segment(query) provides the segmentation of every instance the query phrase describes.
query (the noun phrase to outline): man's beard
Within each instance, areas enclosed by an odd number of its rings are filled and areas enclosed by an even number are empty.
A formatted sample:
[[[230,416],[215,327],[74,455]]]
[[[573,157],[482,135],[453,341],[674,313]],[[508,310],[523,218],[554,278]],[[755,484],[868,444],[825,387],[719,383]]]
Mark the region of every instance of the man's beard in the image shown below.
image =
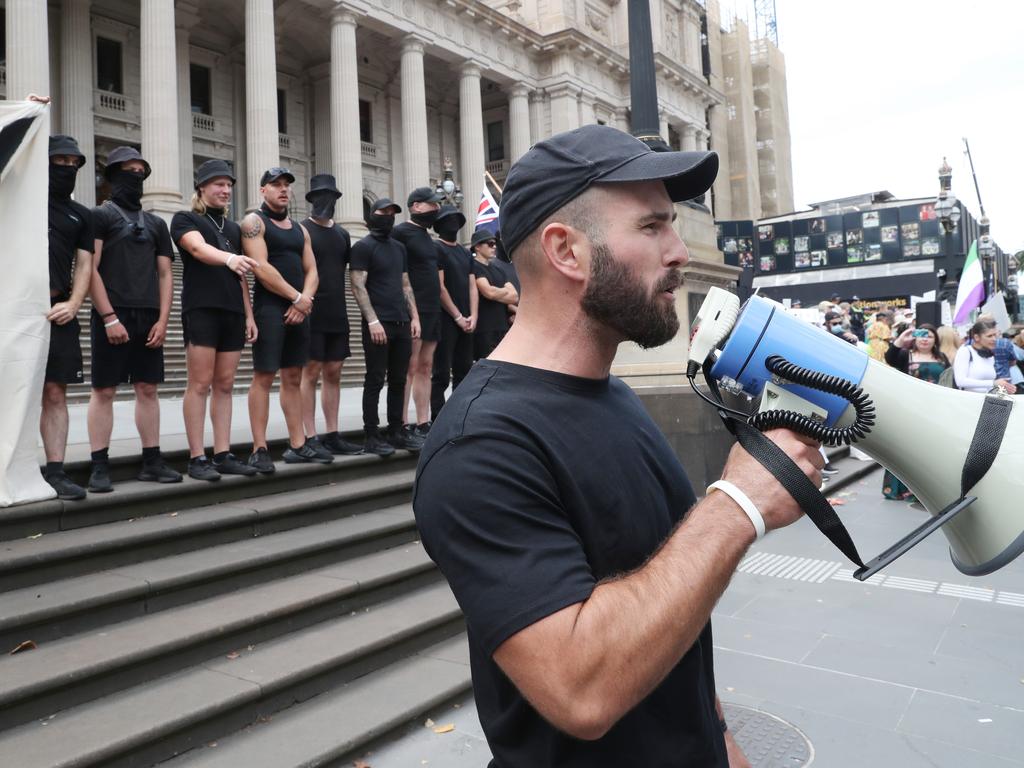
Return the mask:
[[[581,301],[581,307],[591,319],[608,327],[645,349],[660,346],[674,338],[680,328],[674,302],[663,307],[660,295],[663,291],[676,289],[682,282],[682,274],[675,269],[658,283],[653,294],[649,293],[631,269],[617,260],[605,243],[595,243],[592,251],[591,280]]]

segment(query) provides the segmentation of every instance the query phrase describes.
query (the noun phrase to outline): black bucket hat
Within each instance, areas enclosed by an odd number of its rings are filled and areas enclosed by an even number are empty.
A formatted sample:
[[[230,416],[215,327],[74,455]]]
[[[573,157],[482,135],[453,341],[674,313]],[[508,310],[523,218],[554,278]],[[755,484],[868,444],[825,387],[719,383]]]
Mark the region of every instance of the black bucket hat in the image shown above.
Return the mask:
[[[78,158],[78,162],[77,167],[81,168],[86,163],[86,157],[81,151],[77,142],[73,137],[66,135],[54,135],[49,137],[49,157],[60,156],[74,156]]]
[[[637,138],[609,126],[588,125],[574,130],[558,134],[536,144],[511,167],[503,191],[500,210],[500,227],[507,252],[511,255],[519,244],[550,215],[597,183],[663,181],[671,201],[679,202],[696,198],[710,188],[718,173],[718,155],[709,151],[656,152]]]
[[[290,183],[295,183],[295,177],[287,168],[279,167],[273,167],[263,172],[259,185],[261,187],[266,185],[271,182],[283,177],[287,178]]]
[[[481,243],[489,241],[493,241],[497,242],[497,237],[494,232],[484,227],[480,227],[473,232],[471,239],[471,250]]]
[[[108,155],[104,172],[105,178],[109,180],[112,173],[121,164],[133,160],[137,160],[142,162],[144,166],[144,174],[143,178],[148,178],[151,173],[151,168],[149,163],[144,159],[139,151],[133,147],[129,146],[119,146],[112,150]]]
[[[441,207],[434,224],[435,231],[437,227],[445,218],[455,217],[459,220],[458,228],[461,229],[467,222],[465,215],[455,207],[451,205],[445,205]]]
[[[223,177],[228,177],[234,184],[236,181],[231,164],[226,161],[218,159],[211,159],[202,163],[196,171],[195,184],[196,189],[214,178]]]
[[[388,207],[393,207],[396,209],[396,213],[401,213],[403,209],[389,198],[385,197],[380,197],[371,206],[371,213],[375,213],[378,211]]]
[[[310,187],[305,196],[306,201],[311,201],[311,197],[314,193],[323,192],[332,192],[338,200],[344,193],[337,189],[335,176],[330,174],[324,173],[314,175],[310,180]]]

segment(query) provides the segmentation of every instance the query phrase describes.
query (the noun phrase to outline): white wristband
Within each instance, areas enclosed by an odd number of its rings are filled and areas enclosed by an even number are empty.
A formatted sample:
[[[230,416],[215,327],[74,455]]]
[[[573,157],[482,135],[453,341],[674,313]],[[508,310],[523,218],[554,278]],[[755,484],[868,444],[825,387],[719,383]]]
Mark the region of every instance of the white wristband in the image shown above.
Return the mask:
[[[379,325],[380,321],[378,319],[374,319],[376,320],[370,321],[366,324],[369,326],[375,325]]]
[[[766,532],[766,526],[762,515],[746,494],[732,483],[724,480],[718,480],[707,487],[706,493],[708,494],[713,490],[720,490],[731,498],[740,507],[750,520],[756,532],[756,540],[763,538]]]
[[[301,300],[303,296],[301,292],[300,293],[299,292],[293,301],[292,300],[292,305],[295,305]]]
[[[104,323],[104,327],[107,328],[114,326],[120,323],[121,322],[120,320],[115,318],[115,319],[109,322]]]
[[[464,319],[463,315],[459,314],[458,316],[454,318],[456,322],[459,322],[463,320]]]
[[[229,268],[231,267],[231,263],[233,259],[237,257],[236,253],[231,255],[229,255],[225,263],[225,266]]]

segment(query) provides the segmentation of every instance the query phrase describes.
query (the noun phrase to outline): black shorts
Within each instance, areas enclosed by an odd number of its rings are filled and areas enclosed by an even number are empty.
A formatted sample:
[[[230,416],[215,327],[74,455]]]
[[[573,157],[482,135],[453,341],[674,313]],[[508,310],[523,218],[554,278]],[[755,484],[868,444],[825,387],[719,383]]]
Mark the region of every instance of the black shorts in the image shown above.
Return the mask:
[[[440,328],[441,312],[430,312],[428,313],[421,313],[419,317],[421,329],[420,335],[420,339],[425,342],[435,342],[440,340]]]
[[[335,333],[311,330],[310,335],[310,345],[309,360],[324,362],[342,361],[351,356],[350,343],[350,336],[349,332]]]
[[[284,309],[275,305],[265,305],[254,312],[258,333],[257,339],[253,345],[253,362],[254,370],[260,372],[276,372],[282,368],[301,367],[307,363],[309,357],[310,333],[308,317],[299,325],[286,325],[284,321]]]
[[[182,314],[183,339],[186,347],[190,344],[203,347],[212,347],[218,352],[231,352],[243,350],[245,343],[245,316],[236,312],[212,308],[196,308]]]
[[[116,315],[129,334],[129,340],[124,344],[112,345],[108,340],[103,320],[94,309],[91,315],[90,329],[91,349],[91,386],[96,389],[114,387],[121,383],[161,383],[164,379],[164,356],[162,347],[150,349],[145,346],[151,328],[159,318],[159,310],[149,308],[115,308]]]
[[[66,325],[51,324],[50,341],[44,381],[48,383],[69,384],[83,382],[83,357],[80,340],[80,325],[77,318],[73,318]]]

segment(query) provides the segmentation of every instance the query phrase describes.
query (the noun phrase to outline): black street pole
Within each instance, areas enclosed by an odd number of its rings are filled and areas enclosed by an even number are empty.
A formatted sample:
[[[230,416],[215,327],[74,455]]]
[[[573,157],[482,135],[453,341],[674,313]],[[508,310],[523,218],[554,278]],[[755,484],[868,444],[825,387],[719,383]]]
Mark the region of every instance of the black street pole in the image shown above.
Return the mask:
[[[646,143],[656,151],[670,151],[665,138],[660,136],[660,126],[649,0],[628,0],[628,26],[631,106],[631,126],[633,135]]]

